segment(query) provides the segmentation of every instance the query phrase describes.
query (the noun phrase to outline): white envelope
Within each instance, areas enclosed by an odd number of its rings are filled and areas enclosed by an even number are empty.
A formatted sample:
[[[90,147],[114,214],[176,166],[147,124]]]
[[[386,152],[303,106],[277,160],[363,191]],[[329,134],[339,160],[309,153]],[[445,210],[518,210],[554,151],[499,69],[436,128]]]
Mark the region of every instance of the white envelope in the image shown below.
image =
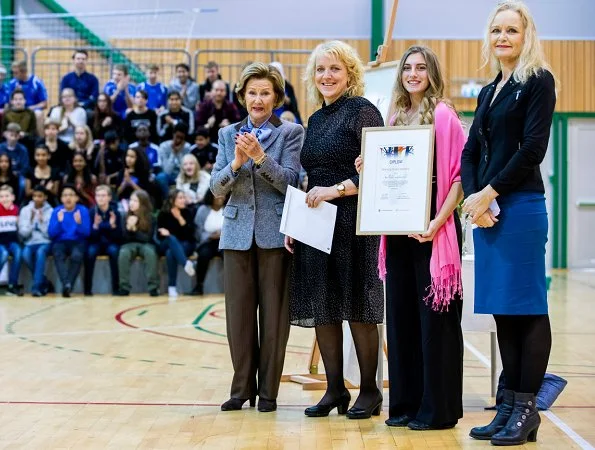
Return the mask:
[[[337,211],[337,206],[324,201],[319,204],[317,208],[309,208],[305,201],[306,197],[306,193],[288,185],[280,228],[280,232],[293,238],[301,242],[324,252],[330,254],[332,245]]]

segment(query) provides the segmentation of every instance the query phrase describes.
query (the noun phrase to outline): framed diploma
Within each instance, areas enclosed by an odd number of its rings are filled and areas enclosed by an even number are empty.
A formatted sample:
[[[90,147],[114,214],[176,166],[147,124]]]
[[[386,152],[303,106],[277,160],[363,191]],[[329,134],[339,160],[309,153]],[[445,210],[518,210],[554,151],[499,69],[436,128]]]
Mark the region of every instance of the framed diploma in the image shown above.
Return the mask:
[[[362,150],[363,168],[360,175],[356,234],[361,235],[403,235],[425,232],[429,224],[432,195],[432,180],[434,156],[434,125],[364,128],[362,136]]]

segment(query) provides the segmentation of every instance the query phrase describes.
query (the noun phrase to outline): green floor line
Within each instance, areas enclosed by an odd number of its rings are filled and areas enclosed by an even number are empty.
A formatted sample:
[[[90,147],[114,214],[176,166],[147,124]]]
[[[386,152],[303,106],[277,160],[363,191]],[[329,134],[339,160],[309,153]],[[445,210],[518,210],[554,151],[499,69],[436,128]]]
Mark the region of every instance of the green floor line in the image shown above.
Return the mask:
[[[192,323],[193,327],[197,330],[213,335],[221,337],[226,338],[226,335],[221,333],[216,332],[203,328],[199,324],[205,317],[213,307],[219,304],[223,304],[222,300],[221,302],[217,302],[209,305],[202,311]]]

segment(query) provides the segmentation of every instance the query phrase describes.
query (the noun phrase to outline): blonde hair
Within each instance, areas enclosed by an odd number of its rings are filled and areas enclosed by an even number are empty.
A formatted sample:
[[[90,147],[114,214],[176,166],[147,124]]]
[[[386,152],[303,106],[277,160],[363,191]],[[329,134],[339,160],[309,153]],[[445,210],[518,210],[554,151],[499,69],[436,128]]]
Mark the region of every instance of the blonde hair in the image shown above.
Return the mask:
[[[200,172],[201,168],[199,163],[195,155],[191,154],[186,154],[182,159],[181,169],[179,173],[176,182],[181,184],[188,183],[195,183],[199,182],[200,178]],[[183,169],[183,164],[188,160],[192,161],[194,165],[195,169],[195,173],[192,177],[188,177]]]
[[[69,145],[69,148],[76,151],[76,150],[89,152],[93,149],[94,145],[92,133],[90,128],[86,125],[77,125],[74,130],[75,134],[78,129],[82,129],[85,131],[86,139],[83,149],[78,147],[75,139],[72,140]]]
[[[519,0],[502,0],[489,16],[485,33],[483,46],[482,47],[483,67],[489,64],[494,74],[500,72],[502,67],[500,62],[492,51],[490,37],[492,24],[495,18],[500,12],[510,10],[516,12],[520,16],[524,31],[524,35],[523,46],[516,66],[512,75],[514,80],[521,83],[525,83],[530,77],[534,75],[538,76],[540,71],[544,69],[551,71],[550,67],[546,61],[537,33],[535,23],[528,8],[525,3]]]
[[[403,85],[402,76],[407,59],[414,54],[420,54],[424,57],[428,78],[429,85],[425,92],[420,105],[419,116],[419,124],[430,124],[434,123],[434,114],[437,104],[442,101],[454,109],[450,101],[444,98],[444,79],[438,58],[429,47],[415,45],[408,48],[402,56],[399,62],[394,92],[395,102],[395,121],[389,125],[394,125],[401,126],[409,124],[406,112],[411,106],[411,98],[409,93]]]
[[[348,78],[347,89],[344,95],[351,97],[364,95],[364,66],[355,49],[343,41],[334,40],[322,43],[317,46],[310,55],[303,78],[306,83],[308,97],[311,102],[318,105],[323,103],[324,99],[317,87],[315,82],[317,59],[322,56],[331,56],[336,58],[346,67]]]
[[[106,192],[111,198],[112,194],[112,190],[110,186],[103,184],[99,185],[95,188],[95,193],[102,191]]]
[[[276,97],[275,101],[274,108],[278,108],[284,104],[285,94],[285,81],[282,75],[277,68],[272,65],[259,62],[255,62],[248,65],[243,69],[239,80],[236,86],[235,91],[242,106],[246,106],[245,101],[246,88],[248,83],[252,78],[257,79],[264,79],[268,80],[272,83],[274,92]]]

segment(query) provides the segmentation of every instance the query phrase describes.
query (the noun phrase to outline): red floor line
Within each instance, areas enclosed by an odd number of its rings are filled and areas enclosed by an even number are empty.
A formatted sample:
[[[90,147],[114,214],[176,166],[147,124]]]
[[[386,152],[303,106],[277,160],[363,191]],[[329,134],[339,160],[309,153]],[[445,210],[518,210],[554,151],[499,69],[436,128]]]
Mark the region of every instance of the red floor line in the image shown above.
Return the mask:
[[[197,342],[208,343],[218,345],[228,346],[228,342],[220,342],[203,339],[200,339],[171,334],[152,330],[148,330],[142,329],[141,331],[148,333],[171,338]],[[137,309],[154,305],[167,302],[158,302],[160,303],[155,303],[144,305],[135,306],[121,311],[116,314],[114,318],[119,323],[124,326],[135,329],[141,328],[130,323],[123,319],[123,315],[129,312]],[[303,355],[310,355],[310,353],[291,350],[287,349],[286,353],[296,354]]]

